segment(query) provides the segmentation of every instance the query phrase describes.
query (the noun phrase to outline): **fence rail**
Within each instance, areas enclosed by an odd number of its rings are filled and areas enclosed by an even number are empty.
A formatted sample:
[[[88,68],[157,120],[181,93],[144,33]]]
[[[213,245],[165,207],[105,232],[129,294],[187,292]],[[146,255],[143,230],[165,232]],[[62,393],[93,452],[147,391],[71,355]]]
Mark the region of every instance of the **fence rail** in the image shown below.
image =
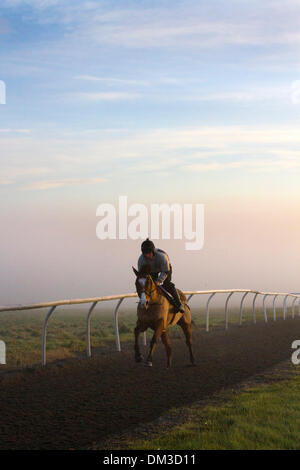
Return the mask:
[[[0,312],[18,311],[45,308],[50,307],[45,318],[42,331],[42,366],[46,366],[46,351],[47,329],[48,321],[56,307],[64,305],[91,304],[86,317],[86,349],[87,357],[91,357],[91,337],[90,333],[91,329],[90,325],[91,315],[94,309],[99,302],[118,300],[117,304],[114,310],[114,327],[116,346],[117,351],[121,351],[118,321],[119,310],[124,299],[137,297],[137,293],[131,293],[127,294],[106,296],[92,298],[63,300],[27,305],[16,305],[0,307]],[[252,302],[252,317],[253,323],[256,323],[256,300],[259,295],[263,297],[262,305],[264,316],[264,321],[268,322],[266,302],[267,297],[273,297],[272,310],[273,308],[273,322],[277,319],[275,302],[278,297],[283,297],[283,319],[286,320],[287,305],[287,301],[289,297],[293,298],[292,305],[292,317],[294,320],[295,314],[295,304],[298,299],[298,316],[300,316],[300,293],[263,292],[246,289],[227,289],[225,290],[187,291],[183,291],[187,298],[187,303],[194,295],[209,295],[206,305],[205,314],[206,332],[209,332],[210,309],[209,309],[212,298],[217,294],[228,294],[226,298],[224,313],[225,329],[228,330],[228,306],[230,298],[236,293],[243,293],[240,303],[239,316],[239,323],[241,326],[243,319],[243,306],[245,298],[250,294],[254,295]],[[143,339],[145,345],[146,343],[146,336],[144,332]]]

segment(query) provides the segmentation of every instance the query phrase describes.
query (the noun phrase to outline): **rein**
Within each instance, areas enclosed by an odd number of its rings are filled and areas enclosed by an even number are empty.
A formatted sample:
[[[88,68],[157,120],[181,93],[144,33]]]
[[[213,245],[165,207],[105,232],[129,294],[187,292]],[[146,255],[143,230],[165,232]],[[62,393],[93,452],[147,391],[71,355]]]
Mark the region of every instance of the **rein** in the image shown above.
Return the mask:
[[[140,291],[141,295],[143,293],[149,296],[149,300],[151,298],[151,294],[156,290],[158,286],[154,283],[154,286],[152,290],[148,291],[147,291],[144,289]],[[146,302],[149,303],[149,301]]]
[[[153,291],[154,292],[156,290],[157,286],[155,284],[154,287],[150,292],[146,292],[144,289],[144,293],[150,297]]]

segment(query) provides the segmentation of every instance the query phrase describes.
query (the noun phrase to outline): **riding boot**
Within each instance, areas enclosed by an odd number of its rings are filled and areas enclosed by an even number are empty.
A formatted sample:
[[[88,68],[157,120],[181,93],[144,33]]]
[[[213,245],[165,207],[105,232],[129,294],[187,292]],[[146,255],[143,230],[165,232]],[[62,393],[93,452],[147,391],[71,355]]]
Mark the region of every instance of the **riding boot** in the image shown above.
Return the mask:
[[[166,286],[164,286],[166,289],[172,296],[174,300],[175,305],[174,306],[174,313],[180,312],[183,313],[185,312],[184,308],[180,300],[177,290],[175,286],[172,282],[168,282]]]

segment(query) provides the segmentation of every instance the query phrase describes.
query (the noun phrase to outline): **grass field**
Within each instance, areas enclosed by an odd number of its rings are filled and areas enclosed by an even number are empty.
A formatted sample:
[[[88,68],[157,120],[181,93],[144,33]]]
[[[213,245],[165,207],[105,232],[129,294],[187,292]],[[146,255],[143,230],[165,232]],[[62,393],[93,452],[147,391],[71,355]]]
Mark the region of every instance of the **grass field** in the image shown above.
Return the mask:
[[[300,384],[300,375],[291,379],[271,385],[250,388],[222,405],[218,406],[209,406],[194,414],[192,422],[175,428],[170,432],[164,434],[160,437],[153,440],[131,442],[128,448],[135,449],[209,450],[213,449],[218,450],[260,450],[265,449],[300,450],[300,408],[299,404]]]
[[[6,367],[20,367],[31,365],[40,361],[41,355],[41,335],[46,311],[32,310],[34,311],[14,312],[0,313],[0,337],[6,344]],[[86,315],[75,309],[69,309],[59,308],[53,315],[48,324],[47,331],[47,355],[48,361],[60,358],[70,357],[79,352],[84,352],[86,348],[86,338],[85,321]],[[114,333],[112,312],[105,311],[91,319],[91,341],[92,347],[97,347],[102,346],[109,342],[114,341]],[[132,332],[134,327],[135,319],[133,315],[126,314],[119,321],[119,328],[120,336],[124,342],[132,337]]]
[[[41,333],[47,309],[26,311],[6,312],[0,313],[0,339],[6,342],[7,358],[7,365],[0,368],[22,367],[41,362]],[[84,305],[82,309],[67,307],[58,307],[49,321],[47,331],[47,361],[74,356],[78,353],[84,353],[86,345],[85,321],[88,307]],[[91,348],[104,346],[114,342],[113,311],[113,305],[109,308],[93,313],[91,321]],[[130,308],[124,308],[120,310],[119,321],[119,330],[121,341],[133,341],[133,332],[136,320],[136,303]],[[210,328],[224,328],[224,309],[211,309],[210,318]],[[192,314],[195,325],[200,329],[205,329],[205,309],[192,306]],[[237,324],[239,320],[239,311],[236,307],[229,311],[229,323]],[[251,308],[245,308],[243,321],[244,325],[252,322],[252,312]],[[176,326],[170,330],[170,337],[182,337],[182,330]],[[263,315],[261,309],[257,308],[256,318],[258,322],[263,320]],[[270,309],[267,314],[272,322],[272,313]],[[290,316],[292,312],[288,310],[286,315]],[[282,312],[278,310],[278,316],[282,316]],[[148,331],[149,339],[152,333]]]

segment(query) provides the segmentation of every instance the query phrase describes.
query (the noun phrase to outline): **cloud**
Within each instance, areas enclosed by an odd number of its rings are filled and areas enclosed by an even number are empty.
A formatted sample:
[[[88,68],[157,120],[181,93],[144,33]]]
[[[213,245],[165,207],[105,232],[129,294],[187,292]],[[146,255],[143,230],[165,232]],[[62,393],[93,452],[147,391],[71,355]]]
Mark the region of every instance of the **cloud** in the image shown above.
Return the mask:
[[[101,77],[89,75],[80,75],[78,76],[73,77],[78,80],[83,80],[93,82],[102,82],[108,85],[133,85],[135,86],[140,85],[144,86],[149,84],[149,82],[143,80],[139,80],[121,79],[119,78]]]
[[[5,7],[9,8],[13,8],[18,7],[23,5],[32,7],[33,8],[42,9],[46,9],[53,6],[57,6],[60,3],[67,3],[63,0],[4,0],[3,5]]]
[[[13,32],[13,30],[8,21],[1,17],[0,18],[0,35],[5,35]]]
[[[163,173],[171,168],[178,168],[180,164],[181,160],[180,158],[167,158],[162,160],[156,161],[158,160],[152,161],[139,163],[128,167],[128,171],[129,173],[134,172],[140,173],[145,172],[149,173],[150,172],[154,172],[162,174]]]
[[[13,183],[13,181],[11,180],[4,179],[0,179],[0,185],[9,185]]]
[[[296,80],[292,82],[291,87],[291,100],[293,104],[300,104],[300,80]]]
[[[292,103],[293,99],[293,93],[291,89],[291,85],[289,83],[288,85],[279,87],[269,87],[251,88],[243,90],[239,90],[227,91],[215,93],[208,93],[201,95],[196,94],[189,96],[184,96],[178,98],[180,99],[186,100],[209,101],[217,101],[248,102],[272,100],[287,100]]]
[[[214,92],[207,91],[199,94],[199,87],[204,87],[200,80],[189,80],[188,86],[186,81],[175,78],[159,78],[151,82],[152,87],[149,93],[143,91],[143,94],[119,91],[113,92],[76,92],[70,95],[71,98],[87,101],[100,101],[104,100],[111,101],[123,99],[149,98],[160,102],[169,101],[216,101],[249,102],[283,100],[293,103],[298,103],[297,99],[299,94],[299,81],[288,82],[287,84],[275,87],[273,86],[249,87],[242,89],[237,89]],[[142,81],[100,77],[85,75],[74,77],[74,78],[90,82],[101,83],[109,86],[132,85],[136,87],[140,86],[150,85],[150,82]],[[168,85],[168,88],[161,89],[153,86],[162,84]],[[178,93],[178,85],[184,85],[180,93]],[[176,85],[176,95],[174,91],[173,85]],[[187,95],[186,90],[190,90]]]
[[[283,159],[260,159],[254,158],[250,160],[241,160],[229,162],[215,162],[199,163],[187,165],[183,165],[181,168],[188,171],[194,172],[219,171],[237,169],[244,168],[256,171],[271,172],[287,169],[300,169],[300,159],[289,160]]]
[[[95,14],[93,18],[87,20],[88,24],[81,24],[75,33],[71,31],[70,36],[79,34],[83,38],[89,38],[97,43],[106,43],[111,45],[136,48],[174,46],[179,47],[190,46],[202,49],[212,47],[233,45],[240,46],[246,45],[259,46],[265,46],[282,44],[291,45],[300,42],[299,25],[299,6],[294,5],[295,9],[293,16],[288,12],[283,4],[281,9],[277,6],[276,15],[272,7],[272,2],[267,2],[262,8],[254,2],[246,8],[238,8],[235,2],[229,2],[227,15],[223,10],[221,16],[212,4],[211,8],[201,6],[196,2],[188,2],[188,4],[174,3],[171,12],[168,6],[157,8],[150,8],[122,9]],[[286,16],[288,21],[283,21]]]
[[[102,162],[106,159],[110,161],[112,157],[121,158],[130,152],[141,156],[146,155],[154,158],[163,159],[165,151],[185,153],[189,156],[191,152],[198,153],[203,151],[230,152],[243,149],[248,151],[259,148],[264,151],[269,151],[269,146],[280,151],[284,145],[285,150],[294,150],[290,147],[299,148],[300,142],[299,128],[297,124],[275,125],[252,125],[238,125],[202,126],[144,129],[140,130],[136,129],[109,129],[109,133],[104,129],[99,129],[95,138],[88,137],[91,130],[87,130],[87,136],[84,136],[84,129],[82,129],[83,138],[65,138],[45,139],[21,136],[1,139],[2,145],[2,160],[20,157],[21,160],[28,159],[41,161],[41,148],[47,161],[51,162],[55,158],[64,155],[81,158],[83,163],[88,159],[98,160]]]
[[[182,47],[187,46],[199,48],[221,47],[233,45],[238,46],[250,45],[255,46],[285,45],[297,47],[300,41],[299,27],[300,23],[300,7],[299,2],[289,1],[287,7],[285,2],[275,2],[271,0],[260,2],[254,0],[246,5],[242,2],[228,0],[224,11],[223,1],[207,2],[188,1],[184,2],[171,1],[157,7],[145,7],[144,3],[130,2],[124,7],[122,2],[118,2],[113,6],[105,2],[86,1],[30,0],[6,0],[4,6],[8,7],[31,6],[35,14],[34,20],[41,23],[64,23],[67,27],[65,36],[66,40],[84,41],[89,47],[93,44],[109,44],[113,46],[136,48],[159,47]]]
[[[72,93],[69,93],[64,96],[67,100],[87,102],[115,101],[129,100],[133,100],[137,99],[141,97],[141,95],[136,93],[118,92],[76,92]]]
[[[52,171],[49,167],[28,167],[14,166],[16,167],[10,166],[2,166],[1,171],[1,181],[0,179],[2,185],[7,185],[15,183],[19,178],[30,177],[47,173]]]
[[[92,183],[91,175],[102,175],[102,178],[112,180],[131,175],[135,176],[144,171],[159,174],[166,171],[178,173],[179,168],[188,173],[202,171],[225,171],[230,168],[242,169],[247,168],[262,171],[298,169],[300,160],[300,135],[298,125],[259,125],[229,126],[200,126],[188,128],[166,128],[143,130],[125,130],[112,132],[99,131],[95,136],[89,133],[81,136],[51,139],[40,139],[20,136],[2,139],[2,148],[1,152],[2,166],[1,179],[18,182],[25,189],[49,189],[74,184]],[[51,173],[51,178],[36,181],[36,176],[46,171]],[[25,160],[29,167],[24,167]],[[16,165],[10,170],[12,164]]]
[[[40,181],[31,183],[21,187],[18,189],[25,190],[42,190],[55,189],[59,187],[71,186],[76,185],[95,184],[101,182],[105,182],[108,180],[105,178],[65,178],[67,179],[54,180]]]
[[[16,129],[6,128],[2,128],[1,130],[0,128],[0,133],[6,134],[9,133],[15,133],[24,134],[28,134],[32,131],[29,129]]]

